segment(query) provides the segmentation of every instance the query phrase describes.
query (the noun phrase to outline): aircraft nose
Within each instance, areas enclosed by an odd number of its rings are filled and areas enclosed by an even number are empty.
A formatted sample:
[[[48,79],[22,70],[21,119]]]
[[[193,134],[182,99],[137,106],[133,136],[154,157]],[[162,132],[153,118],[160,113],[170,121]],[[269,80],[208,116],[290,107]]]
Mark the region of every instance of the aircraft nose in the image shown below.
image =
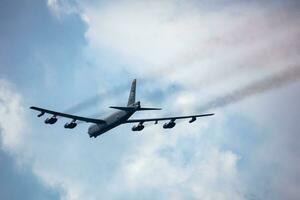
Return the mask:
[[[90,137],[95,137],[93,136],[97,135],[97,133],[98,133],[100,129],[99,129],[98,125],[94,124],[92,125],[88,128],[88,135],[89,133]]]

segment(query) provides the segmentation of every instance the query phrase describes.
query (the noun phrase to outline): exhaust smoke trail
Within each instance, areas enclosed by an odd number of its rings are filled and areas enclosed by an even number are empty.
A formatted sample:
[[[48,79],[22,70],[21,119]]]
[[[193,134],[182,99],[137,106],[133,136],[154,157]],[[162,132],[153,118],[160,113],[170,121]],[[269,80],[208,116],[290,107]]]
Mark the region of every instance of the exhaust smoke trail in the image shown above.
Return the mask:
[[[256,81],[245,86],[241,88],[236,89],[229,93],[218,97],[213,100],[208,102],[201,107],[200,111],[205,111],[210,109],[224,107],[238,102],[246,99],[250,97],[275,89],[282,87],[286,85],[300,80],[300,67],[289,67],[265,78],[261,80]],[[65,111],[67,113],[75,113],[81,111],[98,103],[100,99],[103,94],[101,95],[97,95],[93,96],[78,104],[73,106]],[[110,90],[111,95],[115,95],[116,92],[113,90]],[[98,113],[90,117],[95,117],[99,116],[99,113]],[[120,93],[120,87],[116,91]]]
[[[81,102],[74,105],[64,111],[64,112],[69,113],[77,113],[86,110],[86,109],[94,107],[101,102],[100,99],[104,100],[112,98],[117,98],[125,92],[126,92],[127,86],[119,86],[120,87],[116,87],[108,89],[108,90],[92,96],[86,99]],[[126,87],[126,89],[124,88]]]
[[[210,109],[224,107],[228,105],[233,104],[248,98],[271,90],[279,88],[291,83],[298,81],[300,78],[300,67],[290,67],[286,69],[278,72],[277,73],[267,77],[265,79],[259,80],[244,87],[236,89],[230,93],[223,96],[218,97],[215,99],[205,104],[201,109],[203,111],[209,110]]]
[[[99,102],[100,98],[101,95],[97,95],[93,96],[87,99],[82,102],[75,105],[64,111],[64,112],[69,113],[74,113],[79,112],[88,108],[92,106],[94,106]]]

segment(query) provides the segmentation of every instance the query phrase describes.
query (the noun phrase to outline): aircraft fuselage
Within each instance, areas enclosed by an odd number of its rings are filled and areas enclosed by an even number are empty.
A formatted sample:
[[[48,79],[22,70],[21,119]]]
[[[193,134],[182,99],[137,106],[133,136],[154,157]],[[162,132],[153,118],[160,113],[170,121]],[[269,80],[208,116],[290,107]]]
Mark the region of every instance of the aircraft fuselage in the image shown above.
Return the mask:
[[[95,124],[91,125],[88,129],[88,133],[90,137],[96,137],[122,124],[128,120],[136,111],[137,110],[129,111],[122,111],[122,110],[114,113],[103,119],[107,123],[99,124]]]

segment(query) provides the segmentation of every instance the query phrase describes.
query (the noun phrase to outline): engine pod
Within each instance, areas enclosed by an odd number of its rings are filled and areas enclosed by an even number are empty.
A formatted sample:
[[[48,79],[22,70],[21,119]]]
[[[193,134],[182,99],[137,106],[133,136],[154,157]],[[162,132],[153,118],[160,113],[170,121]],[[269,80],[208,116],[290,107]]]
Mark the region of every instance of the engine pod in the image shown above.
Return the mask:
[[[57,118],[54,116],[50,118],[47,118],[44,122],[47,124],[53,124],[57,122]]]
[[[64,126],[64,128],[67,128],[72,129],[76,127],[77,125],[77,123],[75,122],[69,122],[71,123],[66,123]]]
[[[176,124],[174,121],[170,121],[170,122],[164,124],[163,127],[165,129],[169,129],[173,128]]]
[[[140,131],[144,129],[144,125],[140,124],[136,125],[135,125],[132,127],[132,131]]]

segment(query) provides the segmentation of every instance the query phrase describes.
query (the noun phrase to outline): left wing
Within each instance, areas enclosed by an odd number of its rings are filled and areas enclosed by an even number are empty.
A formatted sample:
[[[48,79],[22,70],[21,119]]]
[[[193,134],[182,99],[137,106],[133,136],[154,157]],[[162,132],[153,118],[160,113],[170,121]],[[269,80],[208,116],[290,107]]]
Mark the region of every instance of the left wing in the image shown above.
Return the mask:
[[[134,123],[139,122],[141,123],[146,122],[153,121],[157,123],[159,121],[164,121],[168,120],[175,121],[177,119],[182,119],[191,118],[191,121],[189,122],[192,122],[196,120],[196,118],[201,117],[211,116],[215,114],[213,113],[208,114],[195,115],[183,116],[173,117],[157,118],[140,119],[130,119],[123,123]]]
[[[30,107],[31,109],[36,110],[41,112],[42,113],[37,116],[41,116],[45,113],[53,114],[55,116],[59,116],[72,119],[75,121],[76,120],[87,122],[99,124],[107,123],[104,120],[91,118],[84,117],[68,114],[54,111],[32,106],[33,107]]]

